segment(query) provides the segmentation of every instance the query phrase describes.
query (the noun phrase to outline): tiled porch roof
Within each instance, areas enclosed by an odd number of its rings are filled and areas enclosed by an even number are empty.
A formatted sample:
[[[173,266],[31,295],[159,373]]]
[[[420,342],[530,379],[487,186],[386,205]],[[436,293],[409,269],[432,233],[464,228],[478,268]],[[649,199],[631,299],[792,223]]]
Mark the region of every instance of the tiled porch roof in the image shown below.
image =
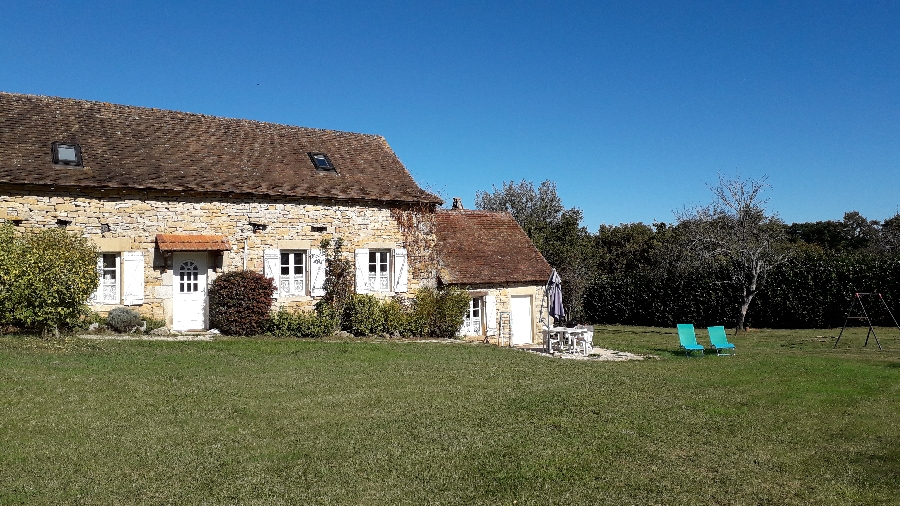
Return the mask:
[[[231,249],[230,243],[225,236],[217,235],[199,235],[177,234],[158,234],[156,237],[157,244],[160,250],[164,252],[177,251],[227,251]]]

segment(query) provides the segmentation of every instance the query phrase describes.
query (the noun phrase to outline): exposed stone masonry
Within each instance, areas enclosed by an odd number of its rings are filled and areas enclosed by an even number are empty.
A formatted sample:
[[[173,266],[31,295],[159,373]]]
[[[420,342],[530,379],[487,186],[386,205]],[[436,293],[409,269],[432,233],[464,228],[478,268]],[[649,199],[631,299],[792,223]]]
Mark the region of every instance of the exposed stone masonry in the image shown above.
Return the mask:
[[[342,238],[348,255],[356,248],[392,248],[405,247],[399,226],[385,203],[355,204],[345,202],[313,199],[213,196],[206,194],[173,194],[164,192],[79,190],[64,193],[58,188],[32,188],[26,193],[15,187],[0,186],[0,217],[16,217],[22,229],[38,229],[58,226],[58,220],[70,221],[66,229],[93,239],[104,252],[143,251],[145,261],[145,302],[139,309],[143,315],[171,322],[172,278],[170,260],[155,247],[156,234],[215,234],[227,236],[233,248],[217,258],[211,253],[209,274],[211,282],[217,272],[229,271],[244,268],[262,272],[264,249],[284,248],[286,243],[297,249],[317,248],[323,238]],[[313,302],[308,296],[278,301],[308,307]],[[409,291],[413,292],[428,281],[409,276]],[[312,226],[325,228],[324,232],[312,232]]]

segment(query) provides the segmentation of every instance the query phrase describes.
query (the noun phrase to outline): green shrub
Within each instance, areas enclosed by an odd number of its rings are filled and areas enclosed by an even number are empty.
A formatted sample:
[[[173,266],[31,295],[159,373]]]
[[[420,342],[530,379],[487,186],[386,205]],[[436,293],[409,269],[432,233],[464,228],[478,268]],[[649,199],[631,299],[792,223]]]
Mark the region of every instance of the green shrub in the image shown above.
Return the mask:
[[[102,332],[106,327],[106,317],[92,310],[88,310],[78,324],[72,327],[72,332],[83,332],[91,330],[90,327],[95,324],[97,325],[96,332]]]
[[[37,330],[45,334],[49,331],[70,330],[77,327],[88,313],[86,301],[98,286],[98,276],[96,270],[96,249],[87,239],[58,228],[47,229],[36,232],[19,233],[9,224],[0,226],[0,325],[7,324]]]
[[[465,314],[469,301],[468,292],[454,287],[449,287],[441,289],[424,288],[417,291],[413,311],[413,331],[416,335],[441,338],[453,338],[463,323]]]
[[[323,299],[315,303],[315,313],[321,318],[332,323],[332,331],[338,329],[340,324],[340,319],[336,309],[331,303]]]
[[[331,334],[333,329],[333,320],[327,317],[324,317],[314,312],[293,312],[281,308],[271,316],[269,324],[269,332],[273,335],[277,337],[318,338],[324,338]]]
[[[144,332],[148,334],[157,329],[162,328],[166,326],[166,322],[163,320],[159,320],[151,318],[145,318],[146,326]]]
[[[228,272],[217,277],[209,288],[209,313],[211,326],[226,335],[239,335],[244,336],[261,334],[266,331],[275,287],[272,280],[257,272],[245,270]]]
[[[344,329],[353,334],[359,336],[379,335],[384,329],[384,317],[379,299],[372,295],[368,294],[353,294],[344,306],[344,316],[342,320],[342,325]]]
[[[412,326],[413,315],[411,309],[405,306],[395,299],[391,299],[383,302],[381,309],[384,321],[384,332],[393,335],[398,335],[402,337],[409,337],[413,335],[413,324]]]
[[[141,325],[141,317],[138,312],[130,308],[122,307],[116,307],[109,311],[106,321],[107,327],[119,333],[129,332]]]

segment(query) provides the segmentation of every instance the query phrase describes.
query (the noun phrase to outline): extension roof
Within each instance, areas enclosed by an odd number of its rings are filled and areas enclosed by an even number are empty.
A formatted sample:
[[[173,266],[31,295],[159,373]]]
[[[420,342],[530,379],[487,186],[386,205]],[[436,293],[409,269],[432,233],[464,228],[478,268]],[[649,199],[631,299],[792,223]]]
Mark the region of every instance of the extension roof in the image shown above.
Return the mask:
[[[436,234],[441,265],[441,280],[448,284],[471,285],[477,284],[531,282],[542,284],[546,282],[551,272],[550,266],[510,213],[472,210],[438,210],[436,214]]]
[[[347,200],[439,204],[442,200],[420,188],[382,136],[309,128],[91,101],[0,92],[0,183],[82,188],[155,190]],[[77,143],[81,149],[83,167],[53,165],[51,157],[52,142]],[[325,153],[337,171],[318,171],[308,153]]]

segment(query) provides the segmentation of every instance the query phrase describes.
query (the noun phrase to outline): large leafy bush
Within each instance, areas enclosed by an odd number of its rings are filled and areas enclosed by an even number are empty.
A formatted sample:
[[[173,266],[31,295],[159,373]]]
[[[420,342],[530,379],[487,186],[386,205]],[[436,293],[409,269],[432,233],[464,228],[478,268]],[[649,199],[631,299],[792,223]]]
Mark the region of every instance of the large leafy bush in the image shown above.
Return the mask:
[[[14,325],[43,332],[69,330],[76,327],[88,312],[86,301],[98,286],[98,276],[96,270],[96,249],[87,239],[58,228],[19,233],[9,224],[0,226],[0,324]]]
[[[384,332],[384,314],[382,308],[382,303],[375,296],[368,294],[353,294],[344,306],[344,312],[343,325],[344,329],[358,336],[376,335]]]
[[[218,276],[211,285],[209,291],[209,313],[211,326],[226,335],[239,335],[244,336],[261,334],[266,331],[275,286],[272,280],[254,271],[243,270],[229,272]]]
[[[413,308],[413,324],[415,333],[421,336],[444,338],[452,338],[462,325],[469,302],[469,297],[466,291],[453,287],[448,287],[443,289],[423,288],[418,290]]]

